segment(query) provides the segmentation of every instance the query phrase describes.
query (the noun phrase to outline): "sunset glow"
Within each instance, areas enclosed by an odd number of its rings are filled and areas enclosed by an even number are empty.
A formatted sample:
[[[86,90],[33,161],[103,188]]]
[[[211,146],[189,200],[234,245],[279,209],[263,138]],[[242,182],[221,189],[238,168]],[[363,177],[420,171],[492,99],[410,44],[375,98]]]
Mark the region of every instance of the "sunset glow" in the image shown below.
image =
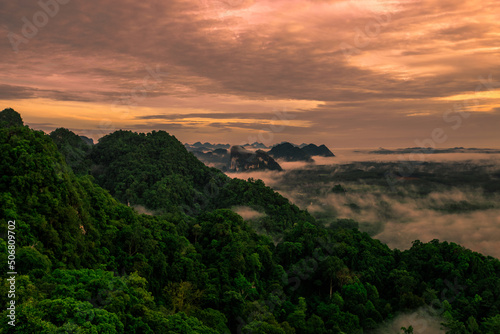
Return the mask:
[[[111,129],[123,128],[137,131],[166,130],[185,142],[218,140],[222,131],[227,141],[240,142],[259,132],[268,131],[268,126],[278,111],[286,110],[293,118],[274,137],[274,141],[293,140],[298,134],[306,141],[321,141],[334,147],[377,146],[404,146],[426,136],[436,127],[447,128],[442,115],[457,103],[475,102],[475,107],[467,110],[472,114],[459,130],[449,132],[449,140],[442,146],[500,146],[500,68],[500,4],[496,1],[439,1],[435,0],[351,1],[324,0],[308,1],[198,0],[139,3],[135,1],[69,2],[51,9],[46,23],[33,21],[43,9],[36,1],[20,0],[3,3],[0,13],[3,31],[0,79],[0,104],[17,109],[32,128],[50,131],[60,126],[98,138]]]

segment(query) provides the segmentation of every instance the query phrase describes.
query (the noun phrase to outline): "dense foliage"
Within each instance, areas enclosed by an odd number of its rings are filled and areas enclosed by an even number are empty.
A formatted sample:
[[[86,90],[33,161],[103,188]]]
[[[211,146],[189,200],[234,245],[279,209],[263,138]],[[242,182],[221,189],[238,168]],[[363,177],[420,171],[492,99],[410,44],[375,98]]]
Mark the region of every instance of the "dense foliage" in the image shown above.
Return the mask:
[[[66,160],[67,165],[73,170],[75,174],[87,174],[91,164],[89,156],[92,147],[90,143],[86,142],[85,139],[64,128],[59,128],[50,133],[50,136]]]
[[[11,108],[6,108],[0,112],[0,127],[22,126],[24,125],[23,121],[19,113],[18,113],[14,110]]]
[[[17,252],[17,325],[15,329],[2,320],[0,332],[42,333],[366,333],[400,313],[423,307],[442,319],[450,333],[498,333],[500,326],[500,262],[451,243],[434,241],[426,244],[416,241],[409,251],[390,250],[386,245],[350,227],[351,221],[329,228],[322,227],[305,211],[301,210],[258,180],[231,180],[218,171],[205,167],[173,137],[164,132],[141,134],[119,131],[105,137],[88,152],[89,169],[76,176],[50,136],[18,126],[0,128],[0,262],[7,263],[7,220],[16,220]],[[230,209],[238,205],[245,205],[265,214],[259,221],[246,221]],[[8,282],[3,279],[0,288],[1,317],[6,320]],[[140,214],[126,203],[157,211],[155,215]],[[71,142],[71,134],[59,131],[64,136]]]

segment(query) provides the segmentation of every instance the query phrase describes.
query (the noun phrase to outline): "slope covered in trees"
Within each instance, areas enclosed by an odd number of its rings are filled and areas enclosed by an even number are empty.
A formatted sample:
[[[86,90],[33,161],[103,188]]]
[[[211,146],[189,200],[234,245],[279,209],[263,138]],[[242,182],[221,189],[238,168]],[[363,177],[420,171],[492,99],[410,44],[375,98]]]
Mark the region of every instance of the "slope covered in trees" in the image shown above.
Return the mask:
[[[65,158],[68,165],[76,174],[86,174],[90,167],[90,163],[89,154],[92,148],[92,144],[90,143],[88,138],[79,136],[64,128],[59,128],[50,133],[50,136],[58,148]]]
[[[19,113],[18,113],[14,110],[11,108],[7,108],[1,111],[0,114],[0,127],[22,126],[24,125],[23,121]]]
[[[128,131],[118,131],[102,138],[90,153],[91,162],[90,173],[99,185],[108,190],[116,198],[126,205],[141,205],[156,213],[163,214],[196,216],[206,211],[217,209],[229,208],[240,205],[248,206],[267,215],[267,219],[264,228],[281,231],[303,220],[315,224],[314,219],[306,212],[301,210],[260,181],[251,180],[248,182],[230,178],[217,169],[207,167],[191,153],[174,137],[163,131],[156,131],[146,134],[139,134]]]
[[[323,228],[310,215],[294,206],[260,181],[231,180],[218,172],[207,168],[180,148],[173,137],[161,132],[143,135],[120,131],[105,138],[90,151],[92,175],[75,175],[49,136],[22,126],[0,128],[0,262],[7,264],[7,220],[16,221],[17,324],[15,328],[2,321],[0,331],[7,333],[251,333],[364,333],[401,313],[423,307],[430,313],[442,318],[450,333],[497,333],[500,325],[500,261],[472,252],[452,243],[434,241],[426,244],[416,241],[410,251],[393,250],[355,229]],[[227,208],[242,204],[262,210],[268,215],[260,221],[265,228],[256,233],[255,227]],[[5,279],[7,270],[3,270],[0,290],[1,318],[6,319],[8,283]],[[142,215],[121,202],[130,201],[158,210],[158,215]],[[151,186],[158,192],[155,202],[146,202]],[[184,189],[187,197],[178,196],[170,189]],[[96,181],[106,186],[119,200],[98,185]]]

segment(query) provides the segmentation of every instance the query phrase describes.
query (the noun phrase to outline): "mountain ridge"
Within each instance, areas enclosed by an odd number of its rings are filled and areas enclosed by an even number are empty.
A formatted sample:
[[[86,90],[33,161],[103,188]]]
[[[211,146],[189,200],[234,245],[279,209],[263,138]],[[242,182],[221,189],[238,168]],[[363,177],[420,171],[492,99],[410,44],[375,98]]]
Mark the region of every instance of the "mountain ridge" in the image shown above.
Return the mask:
[[[426,243],[415,241],[410,249],[405,251],[394,250],[356,229],[321,226],[305,211],[299,209],[259,180],[244,181],[225,177],[220,171],[207,167],[185,150],[183,145],[166,132],[143,134],[119,131],[106,137],[92,147],[88,157],[92,163],[86,172],[74,173],[51,136],[24,126],[0,127],[0,222],[0,259],[7,261],[6,221],[16,220],[17,318],[16,331],[23,333],[85,332],[110,333],[199,333],[208,334],[238,332],[279,333],[358,333],[375,330],[383,322],[410,311],[428,307],[435,314],[439,306],[445,329],[458,332],[471,325],[476,333],[495,334],[500,324],[499,308],[500,260],[467,250],[456,244],[436,240]],[[139,200],[159,182],[158,208],[166,210],[152,215],[139,214],[125,202]],[[260,218],[247,222],[230,208],[242,204],[260,213]],[[171,187],[199,196],[200,191],[208,195],[188,203],[174,191],[167,193]],[[7,284],[1,288],[0,304],[8,305]],[[1,332],[13,332],[5,320],[0,325]],[[110,191],[122,196],[120,201],[111,196]],[[97,182],[106,183],[110,192],[99,186]],[[5,307],[0,313],[5,319],[9,312]],[[190,211],[176,210],[190,204]],[[453,296],[449,298],[450,284],[454,286]],[[340,220],[338,225],[351,226]],[[0,276],[7,278],[5,270]]]
[[[249,171],[262,170],[281,171],[283,170],[279,164],[271,157],[267,153],[262,150],[258,149],[257,151],[253,152],[247,150],[243,147],[239,146],[232,146],[230,152],[230,163],[229,170],[238,172],[239,171]]]

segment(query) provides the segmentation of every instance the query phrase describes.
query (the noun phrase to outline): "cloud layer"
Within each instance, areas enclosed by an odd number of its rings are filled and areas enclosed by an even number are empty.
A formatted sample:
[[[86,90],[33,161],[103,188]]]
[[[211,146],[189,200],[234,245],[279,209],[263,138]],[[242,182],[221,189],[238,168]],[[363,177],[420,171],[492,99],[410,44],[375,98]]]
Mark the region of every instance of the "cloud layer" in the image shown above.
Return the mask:
[[[222,130],[235,142],[260,132],[273,132],[275,141],[290,140],[299,135],[311,141],[322,136],[331,146],[367,146],[366,141],[387,146],[409,146],[416,139],[428,137],[435,127],[448,129],[448,145],[493,146],[500,138],[494,126],[500,119],[499,25],[500,5],[497,1],[379,0],[348,1],[332,0],[311,1],[305,0],[182,0],[141,2],[125,0],[107,0],[96,2],[70,0],[7,1],[0,4],[0,21],[4,36],[0,41],[0,102],[18,109],[34,120],[39,103],[44,101],[66,108],[68,114],[62,118],[43,109],[47,116],[60,119],[59,123],[64,126],[93,128],[105,117],[111,119],[116,126],[135,129],[166,128],[174,121],[179,125],[176,131],[185,141],[197,140],[196,134],[213,139]],[[459,129],[451,129],[441,116],[457,104],[464,104],[472,114]],[[277,132],[258,125],[264,120],[271,120],[276,112],[285,108],[295,114],[294,123]],[[86,108],[98,110],[102,117],[85,119]],[[162,76],[151,76],[151,69],[161,68]]]
[[[497,244],[500,237],[500,193],[486,191],[483,178],[490,175],[500,175],[500,154],[483,154],[457,153],[439,154],[426,156],[426,164],[415,165],[415,177],[419,174],[437,177],[417,184],[396,182],[394,192],[383,177],[372,180],[370,174],[398,167],[398,155],[367,154],[356,150],[337,150],[334,157],[324,161],[326,166],[311,165],[307,166],[290,164],[284,167],[285,172],[272,172],[230,173],[232,177],[261,179],[301,208],[307,210],[325,224],[330,224],[337,218],[350,218],[359,222],[359,229],[382,241],[392,248],[397,248],[402,250],[410,248],[414,240],[428,242],[434,239],[457,243],[469,249],[488,255],[500,258],[500,249]],[[340,183],[348,192],[334,193],[331,188]]]

